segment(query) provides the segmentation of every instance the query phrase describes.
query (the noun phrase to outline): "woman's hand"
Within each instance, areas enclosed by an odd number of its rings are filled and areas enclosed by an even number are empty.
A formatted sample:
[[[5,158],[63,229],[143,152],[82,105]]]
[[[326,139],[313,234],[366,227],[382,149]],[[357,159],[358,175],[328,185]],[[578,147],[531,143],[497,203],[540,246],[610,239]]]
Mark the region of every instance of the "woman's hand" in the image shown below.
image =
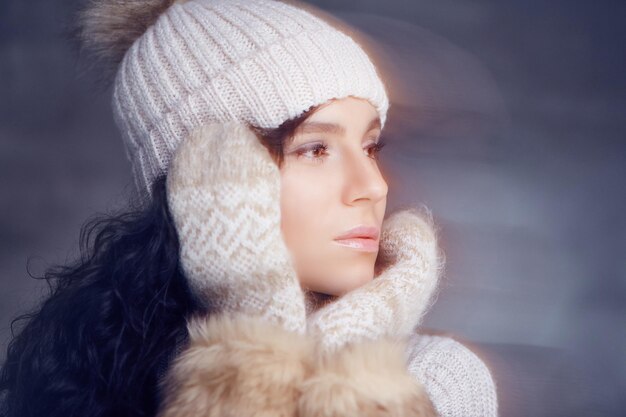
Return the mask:
[[[305,301],[291,258],[281,234],[280,203],[280,171],[269,152],[246,125],[236,122],[205,124],[179,145],[169,170],[167,181],[168,203],[180,239],[180,256],[183,269],[196,298],[212,312],[236,312],[258,317],[279,325],[287,330],[303,333],[305,328]]]
[[[332,350],[338,349],[350,342],[365,340],[374,340],[382,336],[406,336],[421,322],[423,316],[433,303],[433,298],[444,262],[438,247],[432,217],[428,211],[421,213],[415,208],[393,212],[383,223],[380,241],[380,251],[377,261],[375,278],[370,282],[348,293],[310,315],[307,321],[307,333],[320,340],[325,349]]]

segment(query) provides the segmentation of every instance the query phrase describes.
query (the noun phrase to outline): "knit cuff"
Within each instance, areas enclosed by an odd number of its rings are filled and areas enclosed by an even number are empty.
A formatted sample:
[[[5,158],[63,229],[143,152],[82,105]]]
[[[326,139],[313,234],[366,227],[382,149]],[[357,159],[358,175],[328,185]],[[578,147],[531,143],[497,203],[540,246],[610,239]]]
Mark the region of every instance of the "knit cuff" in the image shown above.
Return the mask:
[[[423,383],[439,414],[443,417],[497,417],[498,411],[496,385],[487,366],[473,351],[450,337],[413,334],[409,342],[407,351],[409,372],[417,379]]]

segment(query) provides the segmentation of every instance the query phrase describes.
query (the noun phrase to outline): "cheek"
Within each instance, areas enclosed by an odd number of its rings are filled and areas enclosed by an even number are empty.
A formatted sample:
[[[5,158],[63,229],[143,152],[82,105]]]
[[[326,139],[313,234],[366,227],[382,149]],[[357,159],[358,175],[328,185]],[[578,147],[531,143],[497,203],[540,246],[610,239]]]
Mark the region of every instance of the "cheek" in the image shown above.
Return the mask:
[[[318,283],[335,274],[327,270],[330,265],[335,265],[334,259],[335,255],[332,251],[331,242],[336,233],[332,220],[336,221],[338,206],[340,202],[337,192],[337,186],[332,177],[321,170],[296,169],[282,173],[281,178],[281,228],[286,245],[294,260],[298,276],[304,287],[314,289],[320,288]]]
[[[314,246],[318,242],[327,234],[331,232],[326,224],[328,211],[332,205],[332,191],[324,176],[318,173],[314,175],[293,170],[281,173],[281,226],[286,242],[290,249],[295,250],[306,244]]]
[[[326,175],[320,171],[310,172],[306,170],[281,171],[281,227],[285,242],[294,259],[299,279],[304,286],[313,290],[329,294],[338,295],[363,284],[372,278],[374,261],[377,255],[348,250],[332,243],[332,239],[339,232],[337,224],[345,214],[342,208],[341,195],[336,175]]]

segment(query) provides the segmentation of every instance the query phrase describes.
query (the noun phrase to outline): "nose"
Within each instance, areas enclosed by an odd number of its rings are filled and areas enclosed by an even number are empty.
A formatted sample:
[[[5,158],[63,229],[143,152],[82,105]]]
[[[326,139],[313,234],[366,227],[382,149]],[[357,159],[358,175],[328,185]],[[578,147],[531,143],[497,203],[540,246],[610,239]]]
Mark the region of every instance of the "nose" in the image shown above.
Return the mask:
[[[344,166],[344,202],[349,205],[353,205],[359,202],[368,202],[372,204],[376,203],[382,199],[386,198],[388,191],[388,185],[381,173],[377,161],[364,153],[362,149],[346,156]]]

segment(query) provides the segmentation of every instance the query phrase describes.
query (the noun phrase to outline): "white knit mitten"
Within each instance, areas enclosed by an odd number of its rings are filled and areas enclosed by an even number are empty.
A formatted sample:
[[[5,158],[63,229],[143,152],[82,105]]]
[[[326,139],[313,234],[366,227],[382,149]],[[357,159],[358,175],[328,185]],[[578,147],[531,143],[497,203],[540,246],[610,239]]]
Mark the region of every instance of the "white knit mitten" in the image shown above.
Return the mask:
[[[347,293],[340,298],[309,315],[307,322],[307,332],[319,340],[324,349],[331,350],[339,349],[348,343],[364,340],[375,340],[381,337],[399,337],[408,336],[413,329],[420,324],[423,316],[434,302],[433,298],[444,262],[437,244],[436,234],[431,213],[424,209],[422,213],[414,208],[393,212],[383,223],[380,240],[379,258],[377,260],[377,274],[372,281]]]
[[[163,390],[165,405],[160,411],[159,417],[247,415],[272,416],[295,416],[301,385],[309,371],[310,344],[305,334],[306,318],[305,301],[292,260],[282,236],[280,209],[280,171],[269,152],[246,125],[233,122],[205,124],[179,145],[170,166],[167,181],[167,200],[179,236],[181,264],[194,296],[208,311],[208,315],[188,321],[189,345],[175,360],[164,381]]]
[[[306,317],[304,297],[289,253],[282,237],[280,211],[280,171],[269,152],[250,129],[242,123],[233,122],[205,124],[179,145],[170,166],[167,181],[168,204],[179,236],[181,263],[194,295],[211,312],[234,312],[262,318],[287,330],[304,334]]]

